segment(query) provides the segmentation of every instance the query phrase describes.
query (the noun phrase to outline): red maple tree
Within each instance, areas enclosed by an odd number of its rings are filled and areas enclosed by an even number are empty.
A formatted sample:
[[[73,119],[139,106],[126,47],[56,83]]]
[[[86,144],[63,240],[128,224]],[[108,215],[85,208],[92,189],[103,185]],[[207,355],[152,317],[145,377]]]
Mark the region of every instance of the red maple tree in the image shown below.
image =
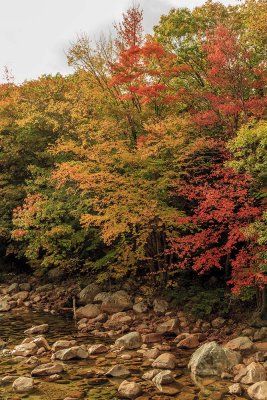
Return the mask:
[[[183,203],[188,212],[188,216],[179,218],[178,223],[186,233],[170,240],[171,244],[171,251],[176,255],[178,262],[174,265],[182,269],[191,268],[199,274],[203,274],[213,268],[224,269],[226,277],[236,292],[240,291],[241,287],[254,284],[259,285],[267,280],[257,266],[253,243],[246,238],[245,229],[249,224],[261,215],[261,209],[255,204],[255,200],[250,193],[252,178],[245,174],[240,174],[224,165],[229,158],[224,142],[212,139],[208,140],[199,139],[185,156],[186,170],[187,174],[177,187],[176,194]]]

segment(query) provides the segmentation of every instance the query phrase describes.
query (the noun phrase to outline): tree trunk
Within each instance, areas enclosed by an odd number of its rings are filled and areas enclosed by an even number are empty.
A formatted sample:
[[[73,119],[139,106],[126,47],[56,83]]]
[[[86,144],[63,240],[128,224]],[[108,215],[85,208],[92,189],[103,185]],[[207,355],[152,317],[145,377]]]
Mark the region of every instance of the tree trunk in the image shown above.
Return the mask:
[[[258,291],[258,295],[257,297],[259,314],[262,319],[267,320],[267,285],[265,285],[263,289],[259,289]]]

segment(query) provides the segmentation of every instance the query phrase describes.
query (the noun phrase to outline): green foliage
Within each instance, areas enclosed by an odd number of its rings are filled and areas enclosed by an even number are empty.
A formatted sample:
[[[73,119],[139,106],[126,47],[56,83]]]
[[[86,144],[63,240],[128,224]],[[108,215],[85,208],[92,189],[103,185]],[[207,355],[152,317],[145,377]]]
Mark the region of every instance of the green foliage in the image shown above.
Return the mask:
[[[207,286],[209,285],[203,286],[200,282],[196,281],[191,283],[186,280],[178,281],[175,288],[174,286],[170,289],[166,289],[166,293],[169,297],[173,306],[180,308],[197,318],[206,318],[214,315],[227,316],[230,309],[230,301],[231,295],[227,292],[226,292],[224,287],[214,288]]]
[[[267,121],[251,121],[250,123],[244,126],[237,132],[237,136],[229,142],[229,147],[234,156],[234,160],[229,164],[239,171],[246,171],[257,179],[263,187],[267,187]]]

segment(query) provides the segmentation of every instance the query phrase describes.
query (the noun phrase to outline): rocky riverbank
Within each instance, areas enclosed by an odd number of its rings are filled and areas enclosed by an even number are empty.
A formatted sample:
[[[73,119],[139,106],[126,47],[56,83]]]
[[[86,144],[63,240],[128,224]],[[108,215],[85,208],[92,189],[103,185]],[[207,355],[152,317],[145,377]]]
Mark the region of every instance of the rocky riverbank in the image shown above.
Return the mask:
[[[46,399],[45,392],[50,390],[49,399],[116,399],[161,400],[173,398],[179,400],[201,400],[240,399],[267,400],[267,326],[261,325],[250,326],[244,322],[238,322],[217,317],[207,321],[196,319],[180,310],[172,309],[166,299],[158,298],[151,302],[143,296],[132,296],[130,292],[124,290],[103,292],[98,285],[90,284],[81,291],[77,285],[63,285],[55,287],[50,284],[42,286],[34,286],[28,283],[14,284],[0,287],[0,313],[30,313],[34,310],[41,310],[55,314],[59,312],[72,312],[72,302],[75,297],[73,312],[77,322],[77,337],[61,337],[60,332],[56,341],[49,338],[49,324],[43,323],[26,330],[19,344],[14,345],[1,340],[1,356],[2,364],[14,367],[0,369],[2,387],[7,399]],[[67,380],[70,385],[63,390]]]

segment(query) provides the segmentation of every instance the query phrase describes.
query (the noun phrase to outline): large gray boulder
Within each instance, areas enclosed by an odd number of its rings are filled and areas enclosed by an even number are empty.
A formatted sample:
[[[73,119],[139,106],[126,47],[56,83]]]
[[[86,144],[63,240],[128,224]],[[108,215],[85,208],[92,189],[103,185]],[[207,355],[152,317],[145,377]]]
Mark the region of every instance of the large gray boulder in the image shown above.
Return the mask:
[[[129,350],[134,349],[140,348],[142,344],[142,340],[141,336],[139,332],[131,332],[121,337],[116,340],[115,345],[118,347],[122,347]]]
[[[267,381],[262,381],[254,384],[248,388],[248,391],[247,391],[250,398],[250,399],[255,400],[267,400]]]
[[[206,343],[197,349],[193,354],[188,365],[189,370],[190,369],[191,373],[197,376],[219,376],[225,371],[229,370],[235,365],[239,364],[241,359],[240,354],[231,350],[223,348],[213,341],[213,342]]]
[[[97,284],[93,283],[92,283],[88,285],[83,289],[81,291],[78,295],[78,299],[80,304],[85,305],[93,302],[94,299],[97,294],[100,293],[101,289],[100,288]]]
[[[126,291],[122,290],[110,294],[102,303],[101,308],[102,312],[107,312],[108,314],[112,314],[127,310],[132,309],[133,305],[133,304],[130,297]]]

